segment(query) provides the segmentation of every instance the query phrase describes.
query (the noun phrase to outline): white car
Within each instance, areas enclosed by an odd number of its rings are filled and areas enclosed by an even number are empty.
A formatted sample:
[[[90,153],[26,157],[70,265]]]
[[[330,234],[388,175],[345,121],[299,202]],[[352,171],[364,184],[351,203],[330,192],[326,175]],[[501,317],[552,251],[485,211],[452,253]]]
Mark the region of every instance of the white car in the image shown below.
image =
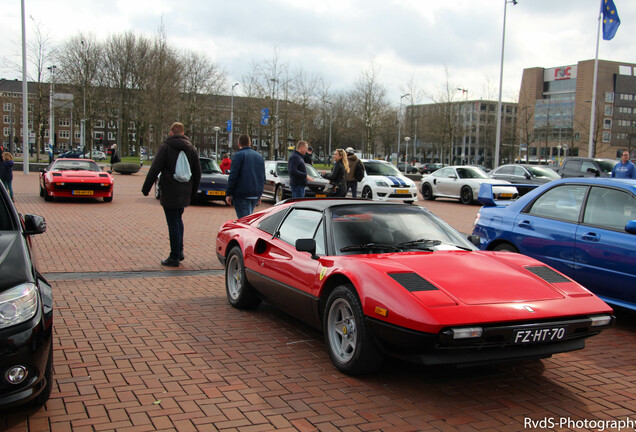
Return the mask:
[[[471,204],[478,196],[480,187],[482,183],[496,184],[510,184],[510,182],[503,180],[497,180],[492,178],[480,168],[471,166],[447,166],[439,169],[431,174],[427,175],[422,178],[422,184],[421,189],[422,195],[425,200],[433,200],[438,197],[451,198],[455,198],[464,204]],[[518,193],[516,187],[500,187],[496,189],[497,198],[503,198],[514,199]]]
[[[361,182],[358,183],[358,193],[360,193],[362,198],[367,199],[383,201],[403,201],[410,204],[417,200],[417,187],[414,181],[408,178],[393,165],[388,162],[379,160],[361,160],[365,168],[365,175]]]
[[[104,160],[106,159],[106,155],[105,152],[96,150],[93,150],[91,156],[89,156],[89,153],[85,153],[84,156],[84,157],[88,159],[99,160]]]

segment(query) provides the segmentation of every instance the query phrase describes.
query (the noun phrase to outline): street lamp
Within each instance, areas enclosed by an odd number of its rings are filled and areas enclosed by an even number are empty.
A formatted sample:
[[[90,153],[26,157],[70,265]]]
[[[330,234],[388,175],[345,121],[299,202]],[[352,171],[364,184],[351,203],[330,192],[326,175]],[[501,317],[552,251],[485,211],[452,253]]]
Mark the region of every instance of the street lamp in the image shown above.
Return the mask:
[[[271,78],[270,80],[273,84],[273,94],[276,98],[275,124],[275,131],[274,146],[276,150],[278,147],[278,125],[279,103],[276,85],[279,81],[279,80],[275,78]]]
[[[330,118],[329,127],[329,147],[328,145],[329,153],[327,154],[331,155],[332,139],[332,120],[333,108],[333,104],[329,101],[325,101],[325,103],[330,105],[331,107],[330,113],[329,114]]]
[[[503,77],[504,55],[505,39],[506,17],[507,4],[511,2],[514,6],[519,2],[516,0],[504,0],[504,13],[503,26],[502,43],[501,58],[500,69],[499,92],[497,112],[495,155],[493,169],[499,167],[499,159],[501,140],[501,122],[502,100],[502,87]]]
[[[84,76],[83,91],[83,117],[80,124],[81,128],[80,135],[81,147],[81,151],[84,153],[86,150],[86,76]],[[83,49],[84,60],[85,65],[87,61],[87,51],[85,45],[84,40],[81,40],[81,44]],[[141,153],[141,143],[139,144],[140,148],[140,155]]]
[[[405,155],[404,168],[404,172],[407,173],[407,167],[408,149],[408,144],[411,138],[409,136],[405,136],[404,139],[406,147]]]
[[[466,150],[466,139],[468,135],[467,132],[467,120],[466,122],[468,107],[467,100],[468,94],[468,90],[463,88],[457,88],[457,91],[461,91],[465,98],[465,104],[463,110],[464,110],[463,117],[464,134],[462,142],[462,147],[461,162],[462,166],[466,157],[465,148]],[[469,148],[469,154],[470,152],[470,146]],[[469,159],[467,163],[470,163]]]
[[[55,129],[54,124],[55,119],[54,110],[54,77],[56,66],[52,65],[47,68],[51,73],[50,98],[50,102],[49,135],[49,148],[50,154],[55,154],[53,153],[54,139],[54,133]]]
[[[220,127],[216,126],[212,129],[214,129],[216,137],[215,144],[215,160],[219,161],[218,160],[218,134],[220,130]]]
[[[400,156],[400,145],[401,139],[400,141],[401,133],[401,121],[402,101],[404,97],[410,96],[410,93],[406,93],[400,97],[400,101],[399,110],[397,115],[398,127],[397,148],[397,158],[396,165],[399,161]]]
[[[234,92],[234,88],[240,84],[240,83],[237,82],[232,85],[231,92],[231,117],[230,121],[229,142],[229,148],[231,149],[233,145],[233,132],[234,128],[233,115],[233,104]]]

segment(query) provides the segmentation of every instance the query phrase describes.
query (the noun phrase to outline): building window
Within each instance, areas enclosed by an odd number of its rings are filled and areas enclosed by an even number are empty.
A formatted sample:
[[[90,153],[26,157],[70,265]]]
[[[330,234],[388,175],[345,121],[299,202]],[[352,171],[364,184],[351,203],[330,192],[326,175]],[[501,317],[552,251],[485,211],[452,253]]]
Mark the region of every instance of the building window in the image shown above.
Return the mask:
[[[74,133],[75,138],[77,139],[81,138],[81,131],[76,129]]]
[[[6,125],[7,124],[11,123],[11,116],[7,115],[4,115],[3,117],[3,121]]]
[[[114,132],[108,132],[108,140],[111,141],[115,141],[116,139],[116,133]]]
[[[606,142],[610,142],[611,134],[610,132],[603,132],[602,141],[603,142],[608,143]]]
[[[93,135],[94,139],[102,139],[104,135],[104,133],[100,131],[93,131]]]
[[[96,120],[95,127],[100,128],[104,128],[104,121],[102,120]]]
[[[612,125],[612,120],[610,119],[604,119],[604,129],[611,129]]]
[[[4,103],[3,106],[4,111],[13,111],[13,104],[9,103]]]
[[[59,126],[68,127],[70,126],[70,120],[67,118],[60,118],[59,121]]]
[[[613,103],[614,99],[614,93],[612,92],[606,92],[605,95],[605,102],[612,103]]]
[[[70,131],[68,130],[60,130],[59,133],[59,138],[63,138],[68,139],[70,136]]]
[[[10,135],[10,129],[9,127],[5,127],[4,129],[3,127],[3,134],[6,138],[7,137]]]
[[[605,116],[612,116],[613,114],[613,106],[611,105],[605,105]]]

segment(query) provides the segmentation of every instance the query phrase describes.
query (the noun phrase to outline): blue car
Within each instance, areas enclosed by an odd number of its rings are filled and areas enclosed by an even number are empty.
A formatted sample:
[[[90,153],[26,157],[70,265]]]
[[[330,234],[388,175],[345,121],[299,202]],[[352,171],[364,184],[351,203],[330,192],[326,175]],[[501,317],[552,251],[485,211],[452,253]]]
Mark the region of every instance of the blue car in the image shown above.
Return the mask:
[[[501,202],[492,200],[492,185],[483,185],[479,199],[484,205],[476,218],[473,234],[480,237],[480,249],[487,250],[519,252],[542,261],[585,286],[608,303],[636,310],[636,180],[608,178],[565,178],[555,180],[539,187],[513,202]]]
[[[222,174],[221,170],[216,162],[211,158],[199,157],[202,174],[196,197],[197,202],[212,201],[225,201],[229,175]],[[160,179],[162,175],[159,175],[155,183],[155,195],[156,199],[160,199],[161,195]]]

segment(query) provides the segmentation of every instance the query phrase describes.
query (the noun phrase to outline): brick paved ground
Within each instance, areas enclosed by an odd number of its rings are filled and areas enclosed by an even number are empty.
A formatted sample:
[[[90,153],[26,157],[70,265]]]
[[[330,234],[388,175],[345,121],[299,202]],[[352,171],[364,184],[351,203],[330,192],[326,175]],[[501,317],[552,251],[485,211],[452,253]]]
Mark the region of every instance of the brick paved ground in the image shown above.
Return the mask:
[[[233,210],[217,204],[191,206],[185,211],[186,259],[181,269],[161,269],[158,262],[168,254],[167,230],[161,209],[156,199],[139,194],[144,175],[116,176],[116,195],[112,203],[71,201],[46,203],[37,194],[37,176],[16,173],[14,184],[17,210],[47,217],[48,232],[33,239],[39,252],[40,268],[53,283],[55,304],[54,337],[55,385],[51,400],[39,410],[15,410],[0,419],[0,431],[147,431],[260,431],[279,430],[302,431],[524,431],[524,420],[569,417],[575,420],[636,419],[636,318],[621,313],[617,327],[589,340],[586,350],[559,355],[547,360],[467,369],[425,368],[389,359],[378,374],[354,379],[334,370],[319,333],[265,304],[251,312],[238,312],[227,305],[221,268],[214,254],[215,232],[220,223],[234,215]],[[478,206],[465,206],[440,200],[424,204],[463,232],[470,232]],[[582,430],[571,426],[557,430]]]

